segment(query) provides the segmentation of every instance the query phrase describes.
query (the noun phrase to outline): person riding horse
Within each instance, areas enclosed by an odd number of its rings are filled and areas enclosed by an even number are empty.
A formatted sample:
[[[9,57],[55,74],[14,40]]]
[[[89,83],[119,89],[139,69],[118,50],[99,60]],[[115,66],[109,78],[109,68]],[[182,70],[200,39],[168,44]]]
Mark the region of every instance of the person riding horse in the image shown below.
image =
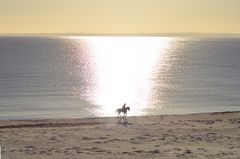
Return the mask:
[[[121,118],[122,119],[126,122],[127,122],[127,118],[126,120],[127,115],[127,111],[130,111],[130,107],[126,107],[126,103],[123,103],[125,104],[121,107],[123,108],[118,108],[116,111],[116,112],[118,115],[117,120],[118,118],[118,122],[121,122]],[[123,116],[121,116],[121,113],[123,113]]]

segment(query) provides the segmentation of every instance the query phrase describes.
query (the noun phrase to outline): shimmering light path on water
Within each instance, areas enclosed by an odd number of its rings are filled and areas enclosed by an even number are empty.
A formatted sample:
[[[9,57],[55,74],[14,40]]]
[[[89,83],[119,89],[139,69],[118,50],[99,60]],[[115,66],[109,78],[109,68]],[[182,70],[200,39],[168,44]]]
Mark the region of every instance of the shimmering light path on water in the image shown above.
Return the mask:
[[[128,115],[145,115],[174,114],[240,110],[240,62],[240,39],[222,38],[185,38],[163,37],[115,37],[93,36],[87,37],[81,36],[77,37],[72,36],[68,37],[0,37],[0,119],[52,118],[73,117],[114,116],[116,108],[120,107],[125,103],[132,108]]]

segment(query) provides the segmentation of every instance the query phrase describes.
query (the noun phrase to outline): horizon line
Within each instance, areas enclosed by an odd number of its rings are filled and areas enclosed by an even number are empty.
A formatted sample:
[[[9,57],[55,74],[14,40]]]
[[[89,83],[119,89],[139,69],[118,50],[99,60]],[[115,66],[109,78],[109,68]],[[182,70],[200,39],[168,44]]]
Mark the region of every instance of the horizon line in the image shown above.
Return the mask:
[[[43,36],[222,36],[226,37],[230,36],[236,37],[240,37],[240,32],[238,33],[223,33],[205,32],[179,32],[157,33],[147,33],[143,32],[135,33],[89,33],[91,32],[87,33],[69,32],[65,32],[61,33],[62,32],[58,33],[0,33],[0,36],[25,36],[23,35],[30,36],[36,36],[34,35]]]

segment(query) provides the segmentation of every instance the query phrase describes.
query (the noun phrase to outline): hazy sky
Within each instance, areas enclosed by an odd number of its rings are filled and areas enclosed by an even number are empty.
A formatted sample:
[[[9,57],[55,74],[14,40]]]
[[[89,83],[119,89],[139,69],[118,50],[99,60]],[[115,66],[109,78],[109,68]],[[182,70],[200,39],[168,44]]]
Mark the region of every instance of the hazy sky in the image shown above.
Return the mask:
[[[240,33],[240,0],[0,0],[0,33],[64,33],[68,32],[91,33],[137,33],[141,32],[150,33],[188,32],[235,33]]]

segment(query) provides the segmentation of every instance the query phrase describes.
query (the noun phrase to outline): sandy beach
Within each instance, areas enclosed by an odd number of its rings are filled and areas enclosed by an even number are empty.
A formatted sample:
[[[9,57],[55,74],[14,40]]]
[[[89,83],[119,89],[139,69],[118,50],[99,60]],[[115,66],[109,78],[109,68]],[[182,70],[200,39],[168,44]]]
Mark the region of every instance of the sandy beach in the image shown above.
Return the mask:
[[[223,158],[240,159],[240,112],[224,112],[222,113],[211,113],[180,115],[149,116],[141,117],[128,117],[128,124],[118,123],[116,118],[99,118],[77,119],[21,120],[4,120],[0,121],[0,144],[2,151],[2,159],[15,159],[17,158],[34,159],[40,158],[53,159],[96,158],[112,158],[116,159],[125,158],[171,158],[169,159],[178,158],[217,158],[215,159]]]

